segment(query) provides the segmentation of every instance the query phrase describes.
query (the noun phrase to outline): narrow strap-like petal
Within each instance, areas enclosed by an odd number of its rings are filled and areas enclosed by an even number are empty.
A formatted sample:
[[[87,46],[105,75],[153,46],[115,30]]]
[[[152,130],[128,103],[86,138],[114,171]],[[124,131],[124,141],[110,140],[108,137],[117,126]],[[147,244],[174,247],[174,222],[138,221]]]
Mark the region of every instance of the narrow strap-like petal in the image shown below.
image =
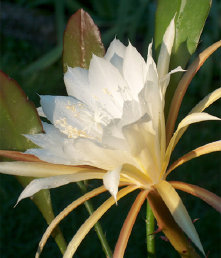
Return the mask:
[[[161,47],[157,64],[157,67],[159,78],[161,78],[167,74],[168,73],[170,58],[171,53],[174,41],[175,33],[175,25],[174,18],[173,18],[170,23],[165,32],[161,46]]]
[[[213,142],[212,142],[208,144],[201,146],[189,152],[183,156],[181,157],[172,164],[169,168],[166,174],[165,175],[165,179],[167,175],[176,168],[186,162],[194,158],[198,157],[202,155],[208,154],[212,152],[221,151],[221,140]]]
[[[53,164],[44,162],[31,162],[15,161],[13,162],[1,162],[0,165],[0,172],[6,174],[21,176],[38,177],[47,177],[68,174],[72,174],[85,171],[101,171],[105,172],[106,171],[100,169],[88,166],[70,166],[57,164]]]
[[[169,143],[171,137],[172,137],[177,117],[182,101],[188,87],[194,76],[210,55],[219,48],[221,47],[221,40],[220,40],[209,47],[202,52],[190,66],[180,81],[177,88],[175,92],[171,103],[166,127],[167,143]]]
[[[130,210],[124,223],[122,228],[114,251],[113,258],[119,258],[124,257],[124,253],[134,224],[137,216],[143,203],[145,200],[148,193],[148,191],[147,190],[143,190],[143,191],[139,193]]]
[[[43,248],[45,245],[52,232],[55,228],[60,222],[62,220],[71,212],[80,205],[86,201],[99,194],[100,194],[106,190],[104,186],[101,186],[87,193],[76,200],[74,201],[69,205],[61,212],[57,215],[48,227],[43,236],[39,244],[38,250],[35,256],[35,258],[39,258],[41,251],[42,253]]]
[[[69,258],[73,257],[74,254],[81,242],[90,230],[94,225],[103,215],[111,206],[115,204],[115,198],[111,197],[106,201],[89,217],[79,229],[70,242],[64,255],[63,258]],[[131,192],[137,189],[137,187],[135,186],[128,186],[118,192],[117,199],[118,200],[120,199]]]
[[[21,201],[23,199],[32,196],[36,193],[43,189],[46,189],[55,188],[69,183],[92,179],[102,179],[104,174],[103,172],[95,171],[80,171],[82,172],[72,174],[62,175],[45,178],[36,179],[32,180],[30,184],[28,184],[19,197],[17,203]]]
[[[183,182],[173,181],[168,182],[176,189],[181,190],[202,199],[204,201],[210,205],[219,212],[221,213],[221,198],[215,194],[205,189],[195,185],[189,184]]]
[[[16,151],[0,150],[0,156],[7,158],[8,158],[19,161],[37,162],[38,162],[42,161],[37,157],[33,155],[29,154],[27,154],[20,152]]]
[[[185,131],[185,129],[183,132],[183,129],[188,127],[190,124],[197,123],[202,121],[213,120],[220,120],[220,119],[214,116],[210,115],[206,113],[192,113],[184,118],[179,124],[176,131],[171,139],[166,151],[165,159],[162,170],[161,175],[165,172],[168,165],[171,154],[177,143],[182,136]]]
[[[155,186],[155,187],[159,193],[166,205],[170,211],[173,217],[176,222],[192,241],[199,249],[205,256],[204,250],[201,243],[197,232],[187,211],[182,201],[177,193],[171,184],[165,181],[162,181],[162,182],[156,185]]]

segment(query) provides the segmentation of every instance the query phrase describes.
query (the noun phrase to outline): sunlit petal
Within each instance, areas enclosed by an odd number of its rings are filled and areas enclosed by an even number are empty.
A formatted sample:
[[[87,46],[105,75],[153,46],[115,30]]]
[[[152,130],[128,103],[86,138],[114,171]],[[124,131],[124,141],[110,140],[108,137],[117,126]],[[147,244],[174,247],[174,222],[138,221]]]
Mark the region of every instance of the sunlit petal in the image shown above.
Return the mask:
[[[19,161],[24,161],[35,162],[39,162],[40,160],[39,158],[33,155],[27,154],[21,153],[23,152],[14,151],[0,150],[0,156],[8,158]]]
[[[170,23],[166,30],[164,35],[163,38],[157,64],[157,68],[160,79],[161,78],[168,73],[170,58],[171,53],[173,45],[175,34],[175,25],[174,18],[173,18]]]
[[[105,55],[105,59],[109,61],[113,58],[114,54],[117,54],[119,57],[124,58],[126,46],[119,40],[115,38],[111,43]]]
[[[171,139],[166,151],[166,155],[164,164],[163,165],[162,173],[164,173],[168,165],[171,154],[177,143],[182,136],[185,131],[183,129],[188,127],[190,124],[197,123],[202,121],[215,120],[220,120],[220,119],[214,116],[201,112],[203,113],[193,113],[185,117],[179,124],[176,131]]]
[[[118,187],[119,186],[120,178],[120,172],[122,168],[122,166],[119,167],[111,171],[106,172],[103,178],[103,182],[105,187],[111,194],[114,198],[116,201],[117,197]]]
[[[89,171],[90,169],[89,167],[68,166],[64,165],[56,164],[52,164],[44,162],[29,162],[16,161],[12,162],[1,162],[0,165],[0,172],[5,174],[16,175],[24,176],[37,177],[47,177],[60,175],[67,174],[74,174],[83,171]],[[98,171],[102,171],[104,170],[97,169],[95,170]],[[92,172],[96,169],[91,168]]]
[[[219,48],[221,47],[221,40],[219,40],[219,41],[210,46],[201,53],[200,54],[188,68],[187,71],[182,78],[179,83],[174,94],[170,107],[170,108],[167,121],[166,130],[167,139],[167,143],[169,143],[173,133],[180,106],[181,106],[182,101],[187,89],[193,78],[196,73],[204,63],[211,54]],[[200,111],[196,111],[194,112],[198,112]]]
[[[33,196],[36,193],[43,189],[49,189],[54,188],[74,182],[91,179],[102,179],[104,174],[103,172],[89,171],[81,171],[83,172],[73,174],[56,176],[44,178],[36,179],[32,180],[30,184],[26,187],[20,195],[18,199],[17,203],[21,201],[22,199]]]

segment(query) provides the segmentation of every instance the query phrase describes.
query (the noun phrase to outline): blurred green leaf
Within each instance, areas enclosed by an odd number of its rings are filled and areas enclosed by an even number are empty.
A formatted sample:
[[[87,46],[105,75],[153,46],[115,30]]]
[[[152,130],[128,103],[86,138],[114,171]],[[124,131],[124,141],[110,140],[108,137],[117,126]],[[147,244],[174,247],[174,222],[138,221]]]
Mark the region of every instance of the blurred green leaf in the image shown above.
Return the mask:
[[[68,22],[64,35],[63,63],[64,73],[67,69],[67,66],[74,67],[79,67],[88,68],[93,53],[94,55],[100,56],[104,56],[105,50],[100,37],[100,33],[97,27],[94,23],[92,19],[84,10],[81,9],[71,16]]]
[[[0,134],[0,149],[13,150],[24,151],[29,148],[33,147],[33,144],[21,134],[33,134],[41,132],[42,128],[40,120],[34,105],[30,102],[25,94],[19,86],[16,81],[10,78],[4,73],[0,71]]]
[[[25,138],[22,134],[33,134],[42,132],[42,126],[38,115],[34,105],[30,102],[25,94],[16,81],[10,78],[4,73],[0,71],[0,149],[10,150],[25,151],[26,149],[34,147],[34,144]],[[54,218],[50,194],[49,190],[43,190],[35,195],[32,199],[49,225]],[[58,227],[54,233],[54,237],[62,253],[66,250],[66,244],[61,232]],[[24,177],[17,177],[18,181],[25,187],[34,178]]]
[[[38,59],[29,65],[23,70],[22,74],[25,76],[32,74],[37,71],[42,70],[48,67],[57,61],[58,61],[61,56],[62,52],[62,45],[58,45],[44,55],[42,56]]]
[[[195,51],[198,44],[201,33],[203,28],[211,6],[211,0],[199,0],[195,1],[191,0],[158,0],[156,15],[155,26],[155,48],[158,54],[164,33],[172,18],[175,16],[176,30],[174,45],[171,58],[170,66],[171,70],[180,65],[184,69],[190,57]],[[168,110],[170,102],[176,88],[178,81],[183,74],[179,73],[172,76],[170,84],[168,88],[166,97],[167,103],[166,110]]]

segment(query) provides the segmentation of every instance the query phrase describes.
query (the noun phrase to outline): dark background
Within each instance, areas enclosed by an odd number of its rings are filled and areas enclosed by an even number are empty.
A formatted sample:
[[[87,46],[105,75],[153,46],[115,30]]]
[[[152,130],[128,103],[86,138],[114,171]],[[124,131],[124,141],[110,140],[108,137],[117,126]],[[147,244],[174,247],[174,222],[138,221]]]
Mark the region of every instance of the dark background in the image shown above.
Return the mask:
[[[80,8],[84,8],[92,17],[101,30],[103,44],[107,47],[115,35],[126,44],[130,40],[145,57],[148,45],[152,39],[154,31],[154,16],[156,8],[156,2],[151,0],[101,0],[82,1],[68,0],[64,1],[44,0],[19,0],[15,1],[2,1],[0,13],[1,57],[0,69],[16,80],[37,107],[39,103],[38,94],[65,95],[62,70],[61,51],[57,46],[61,46],[63,29],[69,17]],[[0,258],[7,258],[12,257],[23,258],[34,257],[37,245],[46,228],[46,223],[33,203],[27,199],[23,201],[15,208],[13,207],[22,189],[14,177],[0,174]],[[221,221],[218,213],[202,201],[185,193],[180,194],[192,218],[201,218],[195,224],[205,250],[211,258],[219,257],[221,252]],[[220,154],[214,153],[196,159],[185,164],[172,173],[169,179],[182,181],[198,185],[220,195]],[[187,114],[193,106],[207,94],[220,86],[221,52],[217,51],[206,63],[198,73],[187,92],[181,110],[180,118]],[[220,138],[220,133],[217,120],[191,126],[178,145],[172,158],[174,160],[194,148]],[[130,194],[105,214],[101,221],[104,230],[111,247],[114,248],[123,222],[136,194]],[[125,257],[146,257],[145,234],[145,204],[138,217],[132,232],[126,252]],[[220,38],[221,17],[217,14],[221,11],[221,2],[214,0],[211,11],[206,23],[198,48],[198,53]],[[80,195],[79,189],[74,183],[51,191],[55,214]],[[83,205],[67,217],[61,225],[65,237],[68,242],[88,215]],[[105,257],[95,233],[92,229],[80,246],[75,257]],[[164,241],[159,237],[163,234],[159,233],[156,235],[157,257],[178,257],[169,243]],[[49,239],[41,257],[62,257],[53,240]],[[220,116],[220,103],[216,102],[207,110],[211,114]],[[101,197],[93,200],[94,207],[98,207],[109,195],[104,193]],[[89,183],[89,189],[99,184],[94,181]]]

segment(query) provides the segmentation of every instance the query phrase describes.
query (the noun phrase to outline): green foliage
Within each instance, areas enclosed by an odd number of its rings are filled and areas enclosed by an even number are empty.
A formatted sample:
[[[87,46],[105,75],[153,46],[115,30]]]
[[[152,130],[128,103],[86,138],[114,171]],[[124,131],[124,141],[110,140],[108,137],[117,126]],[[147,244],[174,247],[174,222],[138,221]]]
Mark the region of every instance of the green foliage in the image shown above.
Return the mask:
[[[34,134],[42,132],[42,128],[40,120],[36,110],[33,104],[28,99],[22,90],[17,83],[17,82],[7,76],[7,75],[0,71],[0,122],[1,126],[0,131],[0,149],[13,150],[20,151],[24,151],[29,148],[35,147],[33,143],[26,139],[23,135],[26,134]],[[54,215],[51,202],[50,194],[49,190],[43,190],[37,194],[33,197],[33,201],[39,209],[46,220],[48,224],[54,219]],[[62,253],[65,251],[66,246],[65,241],[60,230],[57,228],[54,234],[55,239]],[[21,177],[17,177],[18,181],[23,185],[23,187],[27,186],[33,178]]]
[[[0,149],[15,150],[23,151],[33,146],[33,144],[24,137],[23,134],[31,134],[40,133],[42,130],[41,123],[35,108],[33,104],[29,101],[22,90],[17,83],[17,82],[10,78],[2,72],[0,72],[0,120],[1,128]]]
[[[158,0],[156,15],[155,26],[155,48],[158,53],[161,44],[164,33],[172,18],[175,16],[176,32],[174,45],[173,47],[171,60],[170,64],[170,68],[173,69],[180,65],[184,69],[188,61],[191,56],[195,51],[199,41],[201,33],[208,15],[211,5],[211,0],[200,0],[196,1],[188,0],[168,0],[166,1],[162,0]],[[169,107],[169,105],[178,82],[180,79],[182,74],[180,73],[173,76],[173,77],[168,88],[166,98],[167,105],[166,112]]]

